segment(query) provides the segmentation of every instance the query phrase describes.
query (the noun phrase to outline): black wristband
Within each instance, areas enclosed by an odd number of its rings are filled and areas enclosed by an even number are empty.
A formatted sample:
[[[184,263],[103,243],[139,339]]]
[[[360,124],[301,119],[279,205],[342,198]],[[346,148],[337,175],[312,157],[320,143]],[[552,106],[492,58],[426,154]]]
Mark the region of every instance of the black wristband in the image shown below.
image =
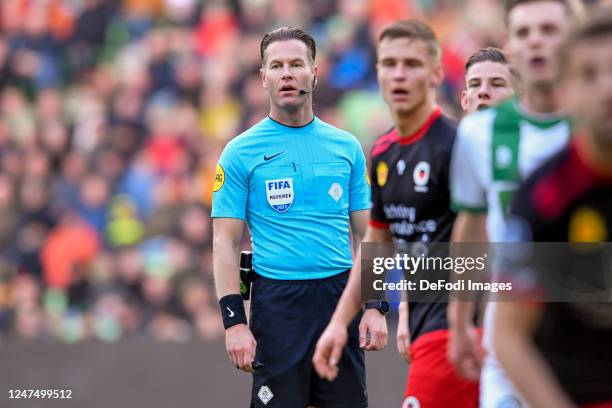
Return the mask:
[[[223,320],[224,328],[226,329],[238,324],[247,324],[246,313],[245,313],[242,295],[238,294],[232,294],[222,297],[219,301],[219,303]]]

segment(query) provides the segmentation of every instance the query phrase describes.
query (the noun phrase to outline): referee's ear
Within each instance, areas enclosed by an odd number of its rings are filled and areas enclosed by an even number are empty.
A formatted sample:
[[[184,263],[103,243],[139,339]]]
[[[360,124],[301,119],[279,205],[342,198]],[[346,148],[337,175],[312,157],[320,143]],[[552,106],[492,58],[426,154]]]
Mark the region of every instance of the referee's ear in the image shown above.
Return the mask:
[[[262,86],[264,89],[268,89],[267,79],[266,79],[263,66],[259,69],[259,71],[260,77],[262,81]]]
[[[312,76],[311,91],[316,87],[318,78],[318,66],[316,65],[313,66]]]

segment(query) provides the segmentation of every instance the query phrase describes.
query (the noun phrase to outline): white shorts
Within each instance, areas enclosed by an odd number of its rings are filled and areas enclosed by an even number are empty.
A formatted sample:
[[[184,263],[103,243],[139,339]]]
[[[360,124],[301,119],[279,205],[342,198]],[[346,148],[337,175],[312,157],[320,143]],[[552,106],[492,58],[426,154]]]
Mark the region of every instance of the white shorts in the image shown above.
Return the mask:
[[[494,355],[491,343],[493,327],[493,318],[495,306],[495,302],[492,302],[487,305],[484,321],[484,326],[483,345],[486,351],[486,355],[483,364],[480,381],[480,408],[526,408],[528,407],[505,374],[501,366]]]
[[[513,386],[511,382],[507,378],[498,362],[494,356],[490,354],[485,357],[481,374],[480,383],[480,408],[526,408],[527,406]]]

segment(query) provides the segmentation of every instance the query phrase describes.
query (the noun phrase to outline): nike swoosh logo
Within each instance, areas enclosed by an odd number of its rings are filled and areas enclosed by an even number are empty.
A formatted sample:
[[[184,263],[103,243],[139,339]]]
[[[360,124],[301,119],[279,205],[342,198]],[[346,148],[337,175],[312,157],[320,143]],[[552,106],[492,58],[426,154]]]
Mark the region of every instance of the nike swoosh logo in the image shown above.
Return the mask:
[[[284,153],[285,152],[282,152],[269,156],[264,155],[264,160],[267,161],[268,161]]]
[[[231,313],[227,316],[231,318],[234,317],[235,313],[228,307],[225,308]]]

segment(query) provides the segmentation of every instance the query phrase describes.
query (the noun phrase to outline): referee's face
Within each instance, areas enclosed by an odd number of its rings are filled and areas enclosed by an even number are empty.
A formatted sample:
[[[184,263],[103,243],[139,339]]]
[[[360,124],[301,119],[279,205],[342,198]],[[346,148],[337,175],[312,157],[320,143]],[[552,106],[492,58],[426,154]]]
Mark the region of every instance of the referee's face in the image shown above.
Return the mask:
[[[432,95],[431,91],[439,85],[442,79],[442,71],[440,65],[430,53],[424,40],[402,37],[400,38],[385,38],[379,43],[377,51],[378,56],[377,63],[377,76],[384,100],[395,114],[402,115],[410,114],[427,102]]]
[[[299,109],[311,101],[311,97],[315,82],[317,67],[313,64],[305,42],[295,39],[280,41],[275,41],[266,48],[262,67],[260,71],[263,86],[268,92],[271,104],[278,108],[291,112]],[[307,94],[301,95],[299,90],[306,90]]]

